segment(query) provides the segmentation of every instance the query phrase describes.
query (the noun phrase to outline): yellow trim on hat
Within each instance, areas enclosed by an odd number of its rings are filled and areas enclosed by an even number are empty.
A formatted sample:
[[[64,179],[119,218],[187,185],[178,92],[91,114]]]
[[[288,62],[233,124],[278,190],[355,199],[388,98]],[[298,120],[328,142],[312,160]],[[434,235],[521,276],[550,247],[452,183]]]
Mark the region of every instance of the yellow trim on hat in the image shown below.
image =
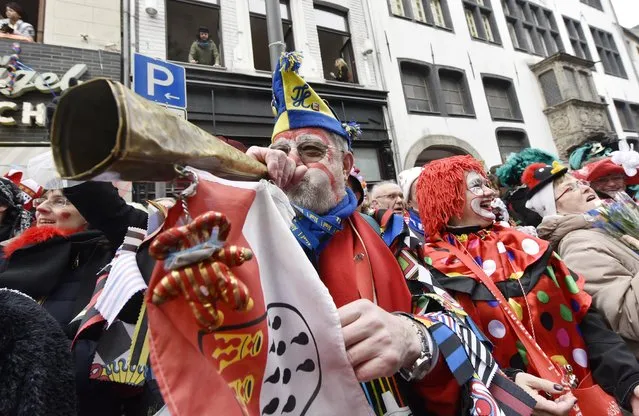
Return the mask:
[[[282,132],[290,130],[289,122],[288,113],[287,111],[284,111],[278,118],[274,126],[272,136],[272,140],[279,134]]]

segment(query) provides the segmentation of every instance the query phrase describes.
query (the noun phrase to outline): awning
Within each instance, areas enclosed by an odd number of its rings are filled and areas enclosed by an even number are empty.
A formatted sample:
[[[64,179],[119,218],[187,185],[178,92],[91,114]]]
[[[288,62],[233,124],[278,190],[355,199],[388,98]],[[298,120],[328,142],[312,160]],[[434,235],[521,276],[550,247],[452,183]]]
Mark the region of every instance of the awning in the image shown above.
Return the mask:
[[[29,147],[25,146],[15,147],[4,147],[0,146],[0,176],[4,175],[7,172],[12,169],[18,169],[22,170],[26,169],[28,161],[33,157],[40,155],[45,152],[48,151],[49,147]]]

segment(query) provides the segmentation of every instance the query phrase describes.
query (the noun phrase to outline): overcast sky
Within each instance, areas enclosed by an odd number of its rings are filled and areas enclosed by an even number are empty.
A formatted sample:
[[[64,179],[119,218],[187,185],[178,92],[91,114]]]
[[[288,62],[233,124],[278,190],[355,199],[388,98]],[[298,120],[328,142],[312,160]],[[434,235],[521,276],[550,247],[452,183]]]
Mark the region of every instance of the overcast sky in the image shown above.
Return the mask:
[[[631,28],[639,24],[639,0],[611,0],[614,7],[620,24],[626,27]]]

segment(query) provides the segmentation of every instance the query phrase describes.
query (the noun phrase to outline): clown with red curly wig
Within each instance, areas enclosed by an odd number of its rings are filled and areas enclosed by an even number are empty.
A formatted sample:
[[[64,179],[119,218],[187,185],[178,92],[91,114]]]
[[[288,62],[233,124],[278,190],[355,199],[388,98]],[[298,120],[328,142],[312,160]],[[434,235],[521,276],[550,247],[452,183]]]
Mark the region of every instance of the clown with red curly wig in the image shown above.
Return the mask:
[[[423,259],[436,282],[453,296],[494,345],[493,354],[498,363],[513,380],[537,400],[536,410],[548,414],[592,415],[621,414],[620,406],[639,415],[639,365],[623,340],[608,327],[603,317],[591,307],[591,298],[584,290],[584,278],[572,272],[552,249],[548,242],[497,223],[490,205],[496,197],[481,163],[470,156],[456,156],[431,162],[424,166],[416,187],[420,213],[425,230],[430,236],[430,241],[424,244]],[[549,166],[535,178],[539,184],[553,183],[546,176],[558,175],[561,168]]]

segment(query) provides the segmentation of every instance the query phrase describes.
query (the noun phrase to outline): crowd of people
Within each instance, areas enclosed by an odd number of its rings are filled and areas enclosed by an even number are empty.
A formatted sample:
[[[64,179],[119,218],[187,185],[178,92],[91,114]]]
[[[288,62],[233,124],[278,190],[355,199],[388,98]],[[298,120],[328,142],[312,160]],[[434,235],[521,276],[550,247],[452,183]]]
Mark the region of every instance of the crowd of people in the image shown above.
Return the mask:
[[[639,415],[639,246],[635,238],[599,225],[598,209],[605,204],[631,203],[638,178],[633,151],[623,142],[593,136],[571,151],[566,163],[539,148],[511,155],[505,164],[490,169],[471,156],[453,156],[400,172],[397,180],[378,183],[370,189],[354,164],[352,142],[361,132],[356,124],[340,122],[330,108],[297,73],[301,58],[295,53],[283,56],[273,78],[273,107],[277,115],[270,147],[250,147],[245,154],[266,165],[270,181],[284,191],[294,211],[291,230],[316,272],[337,306],[345,352],[374,414],[389,415],[396,404],[404,403],[408,415]],[[136,349],[138,330],[145,317],[143,290],[126,299],[109,298],[121,304],[113,313],[99,308],[108,324],[93,325],[101,315],[95,311],[110,282],[133,272],[148,284],[157,261],[147,250],[175,201],[152,201],[144,210],[126,203],[109,182],[35,184],[25,173],[9,172],[0,184],[0,415],[152,415],[164,410],[164,401],[149,362],[142,383],[121,382],[103,367]],[[200,28],[189,59],[218,64],[217,48],[209,42],[207,28]],[[376,379],[392,380],[391,397],[377,398]],[[299,103],[285,95],[299,86],[309,90]],[[311,406],[308,414],[323,414]]]

